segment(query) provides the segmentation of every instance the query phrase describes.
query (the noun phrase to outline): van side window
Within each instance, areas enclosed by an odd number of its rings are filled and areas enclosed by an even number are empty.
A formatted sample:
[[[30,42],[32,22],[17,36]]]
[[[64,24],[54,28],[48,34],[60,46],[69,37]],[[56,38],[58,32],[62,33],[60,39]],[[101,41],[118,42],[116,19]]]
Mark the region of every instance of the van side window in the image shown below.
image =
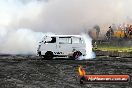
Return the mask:
[[[71,44],[71,37],[59,37],[59,44]]]
[[[81,38],[75,37],[72,38],[72,43],[75,44],[73,43],[77,44],[75,43],[81,43]]]
[[[56,37],[51,37],[51,40],[50,41],[46,41],[46,43],[56,43]]]

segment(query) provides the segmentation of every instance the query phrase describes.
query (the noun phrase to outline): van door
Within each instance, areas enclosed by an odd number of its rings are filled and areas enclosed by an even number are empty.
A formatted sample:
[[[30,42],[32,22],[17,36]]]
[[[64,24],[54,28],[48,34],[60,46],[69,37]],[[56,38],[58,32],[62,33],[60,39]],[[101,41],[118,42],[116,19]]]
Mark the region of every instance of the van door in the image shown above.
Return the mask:
[[[56,37],[47,37],[41,46],[41,51],[43,54],[43,55],[48,51],[52,51],[53,53],[56,52],[57,48],[57,44]]]
[[[59,45],[58,43],[59,52],[63,53],[61,54],[64,55],[70,55],[68,54],[72,52],[72,42],[71,37],[59,37],[59,42],[58,40]]]
[[[82,54],[84,52],[85,48],[84,42],[83,42],[82,38],[78,37],[72,37],[72,49],[76,51],[80,51]]]

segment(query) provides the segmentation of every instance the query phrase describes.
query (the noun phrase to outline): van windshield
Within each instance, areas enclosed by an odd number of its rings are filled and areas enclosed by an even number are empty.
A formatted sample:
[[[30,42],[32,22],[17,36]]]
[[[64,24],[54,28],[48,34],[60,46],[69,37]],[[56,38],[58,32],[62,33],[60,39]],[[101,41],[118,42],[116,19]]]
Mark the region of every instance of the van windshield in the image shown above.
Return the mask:
[[[45,43],[56,43],[56,37],[51,37],[47,39],[46,39]]]

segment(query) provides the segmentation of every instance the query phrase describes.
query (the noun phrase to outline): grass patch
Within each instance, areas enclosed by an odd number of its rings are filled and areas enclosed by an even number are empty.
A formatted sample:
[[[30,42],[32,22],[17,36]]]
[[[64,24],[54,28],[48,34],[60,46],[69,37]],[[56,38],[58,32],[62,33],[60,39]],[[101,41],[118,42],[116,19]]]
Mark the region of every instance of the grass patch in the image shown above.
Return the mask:
[[[107,51],[111,51],[124,52],[131,52],[132,54],[132,47],[124,46],[117,46],[106,44],[108,45],[104,44],[99,44],[101,45],[97,45],[97,48],[93,48],[93,50],[97,51],[95,50]]]

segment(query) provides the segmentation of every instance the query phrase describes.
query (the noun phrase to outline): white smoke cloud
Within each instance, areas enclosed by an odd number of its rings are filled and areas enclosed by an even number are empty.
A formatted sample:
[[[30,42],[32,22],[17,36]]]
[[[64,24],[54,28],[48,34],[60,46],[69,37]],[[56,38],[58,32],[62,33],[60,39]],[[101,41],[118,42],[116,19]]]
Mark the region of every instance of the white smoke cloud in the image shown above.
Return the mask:
[[[36,36],[42,36],[42,33],[37,33],[40,32],[51,32],[59,34],[81,34],[79,33],[83,31],[81,27],[85,25],[88,27],[92,26],[96,24],[100,25],[102,28],[106,29],[110,25],[114,23],[130,22],[130,19],[127,18],[132,18],[132,9],[131,11],[132,5],[131,6],[132,1],[130,0],[0,0],[0,52],[18,53],[19,50],[22,53],[34,53],[35,51],[34,47],[36,46],[36,41],[41,40]],[[31,46],[28,45],[30,44]]]
[[[1,29],[0,36],[0,45],[1,43],[0,49],[0,53],[13,54],[36,54],[37,49],[38,45],[40,38],[41,40],[44,34],[40,32],[35,32],[31,30],[27,29],[20,29],[16,30],[2,29],[1,27],[0,31]]]
[[[76,60],[80,60],[91,59],[95,58],[96,56],[92,49],[93,48],[92,44],[92,40],[89,35],[88,35],[84,33],[81,34],[81,35],[86,45],[85,44],[86,48],[85,46],[86,54],[86,56],[81,56]]]
[[[22,20],[25,25],[29,25],[25,23],[29,22],[27,21],[34,21],[38,18],[40,13],[41,13],[42,6],[40,2],[35,0],[2,0],[0,2],[0,35],[0,53],[13,54],[36,54],[37,49],[39,41],[41,40],[44,35],[44,33],[38,32],[36,32],[33,30],[25,28],[24,25],[19,24]]]
[[[126,17],[127,15],[130,19],[131,17],[132,12],[131,7],[132,7],[130,3],[132,2],[131,0],[124,1],[124,0],[78,0],[1,0],[0,3],[0,12],[3,14],[0,14],[0,25],[8,26],[9,27],[16,28],[23,27],[35,30],[35,31],[52,32],[60,33],[60,34],[64,33],[69,34],[69,33],[73,34],[73,33],[77,34],[81,32],[82,30],[79,29],[84,25],[91,26],[92,26],[96,24],[103,26],[107,26],[112,24],[113,23],[121,23],[127,20]]]

